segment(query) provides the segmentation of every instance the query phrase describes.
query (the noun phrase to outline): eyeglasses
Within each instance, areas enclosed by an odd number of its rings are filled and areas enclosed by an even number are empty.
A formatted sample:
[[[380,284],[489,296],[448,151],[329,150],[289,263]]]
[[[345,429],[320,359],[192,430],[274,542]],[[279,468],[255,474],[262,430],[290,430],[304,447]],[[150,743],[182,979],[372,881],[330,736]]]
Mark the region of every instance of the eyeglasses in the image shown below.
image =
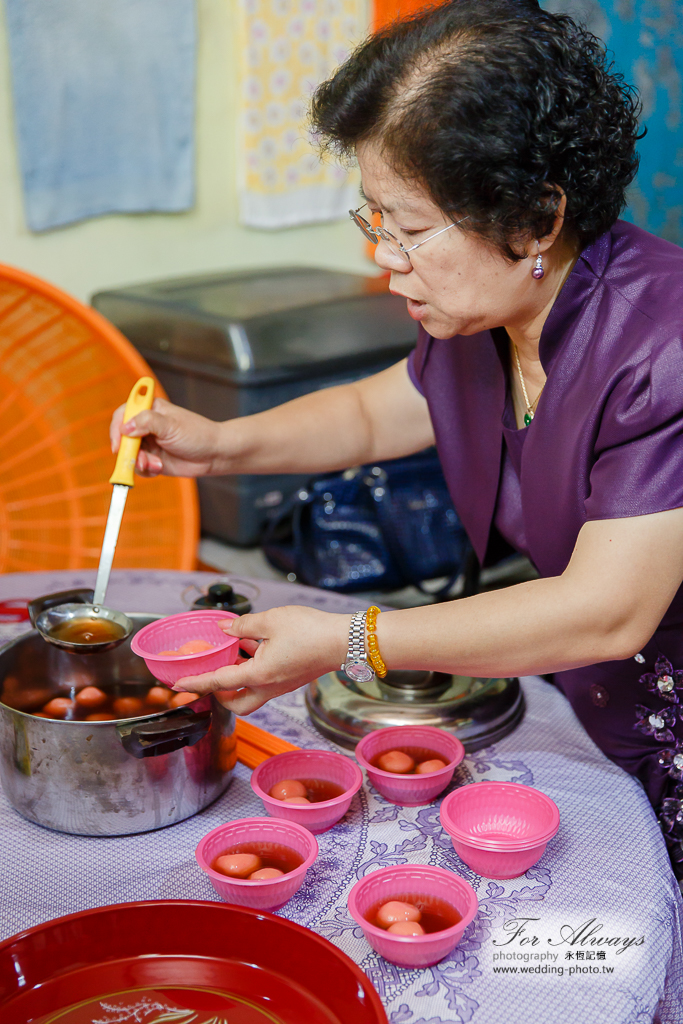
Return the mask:
[[[360,211],[366,207],[367,203],[355,210],[349,210],[349,216],[363,233],[368,240],[377,245],[380,240],[384,241],[393,255],[398,257],[408,265],[412,265],[409,254],[432,239],[469,219],[469,215],[441,229],[422,241],[408,248],[390,232],[382,226],[375,228],[364,218],[360,215]]]

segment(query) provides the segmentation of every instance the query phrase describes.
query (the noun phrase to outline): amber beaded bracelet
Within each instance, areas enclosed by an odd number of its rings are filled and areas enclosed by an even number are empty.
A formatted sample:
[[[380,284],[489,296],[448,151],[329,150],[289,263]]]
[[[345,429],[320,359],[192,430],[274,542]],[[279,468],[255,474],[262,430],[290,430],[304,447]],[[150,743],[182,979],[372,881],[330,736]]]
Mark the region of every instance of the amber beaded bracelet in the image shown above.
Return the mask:
[[[366,643],[368,660],[379,678],[384,678],[387,673],[387,668],[380,654],[376,631],[376,626],[377,616],[382,612],[377,606],[371,606],[366,614],[367,639]]]

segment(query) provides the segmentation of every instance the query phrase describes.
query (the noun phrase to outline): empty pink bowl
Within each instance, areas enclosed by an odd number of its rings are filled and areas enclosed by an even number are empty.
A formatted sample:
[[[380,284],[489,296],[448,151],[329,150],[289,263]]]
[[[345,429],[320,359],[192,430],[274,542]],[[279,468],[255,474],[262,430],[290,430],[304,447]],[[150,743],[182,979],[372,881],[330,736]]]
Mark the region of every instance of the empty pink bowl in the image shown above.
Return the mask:
[[[355,749],[356,760],[366,771],[370,782],[385,799],[392,803],[404,806],[421,806],[429,803],[445,789],[452,779],[455,769],[465,756],[463,744],[453,735],[444,730],[429,726],[396,726],[372,731],[360,740]],[[446,767],[435,772],[423,774],[396,774],[379,769],[371,763],[380,754],[399,748],[419,747],[432,750],[446,763]]]
[[[185,677],[213,671],[236,662],[239,648],[239,638],[227,636],[218,626],[218,622],[239,617],[232,613],[213,609],[191,611],[159,619],[145,626],[134,635],[131,641],[131,648],[135,654],[143,658],[150,672],[159,680],[165,683],[172,684]],[[213,649],[195,654],[183,655],[159,655],[161,651],[177,648],[190,640],[203,640],[213,645]]]
[[[440,811],[441,824],[451,838],[454,848],[462,860],[477,873],[489,878],[502,879],[518,877],[539,860],[548,842],[558,831],[560,819],[559,811],[553,800],[537,789],[513,783],[495,782],[480,782],[461,787],[445,798]]]
[[[298,823],[314,834],[325,832],[340,820],[348,811],[351,801],[362,785],[362,774],[358,767],[350,758],[333,752],[303,749],[275,755],[260,764],[252,773],[251,784],[254,793],[261,799],[268,814],[276,818]],[[269,795],[272,787],[277,783],[289,779],[315,779],[334,783],[344,788],[343,794],[329,800],[308,804],[288,804]]]
[[[196,849],[196,859],[201,870],[207,874],[214,888],[223,901],[257,910],[272,911],[284,905],[301,887],[308,869],[316,860],[318,853],[317,842],[308,830],[294,823],[268,818],[246,818],[229,822],[214,829],[201,840]],[[290,848],[304,858],[301,865],[282,876],[273,879],[255,880],[232,878],[212,869],[211,865],[216,858],[235,845],[248,842],[272,842]]]
[[[387,960],[402,966],[423,968],[436,964],[452,951],[477,913],[478,903],[476,894],[469,884],[453,872],[427,865],[407,865],[377,869],[354,884],[348,898],[348,908],[351,915],[359,925],[372,948]],[[377,906],[390,900],[411,901],[415,896],[433,897],[444,901],[459,914],[461,919],[454,925],[443,930],[419,936],[401,936],[393,934],[369,922],[365,915]]]

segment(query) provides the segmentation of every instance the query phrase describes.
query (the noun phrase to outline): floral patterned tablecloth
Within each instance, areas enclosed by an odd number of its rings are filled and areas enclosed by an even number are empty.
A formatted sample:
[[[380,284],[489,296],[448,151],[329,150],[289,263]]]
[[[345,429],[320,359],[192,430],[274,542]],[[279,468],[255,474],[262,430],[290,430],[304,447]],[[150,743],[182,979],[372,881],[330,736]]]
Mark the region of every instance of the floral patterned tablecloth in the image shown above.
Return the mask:
[[[561,811],[561,829],[538,864],[521,878],[499,882],[476,876],[460,861],[438,823],[439,802],[424,808],[399,808],[386,803],[366,782],[341,824],[319,838],[320,856],[307,877],[307,885],[278,913],[327,937],[363,967],[382,997],[391,1024],[631,1024],[683,1022],[683,968],[680,895],[654,815],[640,785],[602,755],[585,734],[563,696],[539,678],[523,680],[528,707],[524,721],[508,738],[466,758],[452,785],[496,778],[536,786],[554,798]],[[166,830],[119,838],[82,838],[49,831],[22,819],[0,795],[0,939],[45,920],[91,907],[126,901],[174,898],[216,899],[216,893],[194,863],[194,849],[200,837],[224,820],[264,813],[249,786],[250,771],[238,764],[235,779],[225,795],[205,811]],[[408,862],[435,864],[458,872],[477,890],[480,912],[454,953],[436,966],[425,970],[400,969],[374,954],[348,914],[345,900],[354,881],[378,867]],[[214,581],[210,574],[121,570],[114,573],[107,603],[133,611],[175,612],[183,608],[182,590]],[[254,722],[301,746],[334,748],[310,726],[301,691],[277,699],[251,717]],[[22,632],[27,623],[3,622],[2,602],[94,582],[94,572],[63,572],[0,576],[0,639]],[[287,603],[310,604],[333,611],[355,611],[358,600],[285,583],[252,580],[259,587],[256,610]]]

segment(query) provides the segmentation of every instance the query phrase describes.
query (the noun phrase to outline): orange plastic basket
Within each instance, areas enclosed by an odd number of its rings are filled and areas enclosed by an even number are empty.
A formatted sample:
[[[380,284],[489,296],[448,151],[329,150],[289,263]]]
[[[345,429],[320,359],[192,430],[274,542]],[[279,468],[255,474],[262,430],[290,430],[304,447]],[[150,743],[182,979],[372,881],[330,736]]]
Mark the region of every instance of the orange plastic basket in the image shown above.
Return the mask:
[[[124,401],[138,377],[154,374],[124,336],[99,314],[52,285],[15,268],[0,264],[0,572],[97,567],[111,494],[109,480],[115,460],[109,444],[108,427],[113,410]],[[151,480],[137,478],[127,503],[113,566],[190,569],[196,564],[199,518],[195,481],[163,477]]]

